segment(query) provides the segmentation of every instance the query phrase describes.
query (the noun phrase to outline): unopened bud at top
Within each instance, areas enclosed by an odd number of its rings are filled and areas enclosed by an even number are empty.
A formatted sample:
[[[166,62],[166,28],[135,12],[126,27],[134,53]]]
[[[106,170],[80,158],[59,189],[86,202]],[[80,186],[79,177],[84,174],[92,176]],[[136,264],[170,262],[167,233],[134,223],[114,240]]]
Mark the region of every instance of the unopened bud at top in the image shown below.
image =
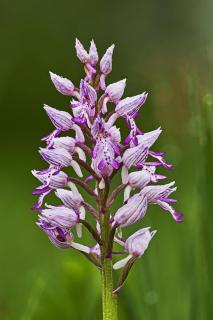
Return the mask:
[[[89,55],[85,49],[84,48],[81,42],[76,38],[75,49],[76,47],[76,52],[77,56],[82,63],[87,64],[85,63],[89,62]]]
[[[110,73],[112,69],[112,59],[113,51],[115,46],[114,44],[110,46],[106,51],[100,62],[100,69],[102,73],[106,75]]]
[[[94,40],[92,40],[90,45],[89,54],[89,59],[90,63],[93,67],[96,66],[96,65],[98,62],[99,57],[98,56],[97,48],[95,44]]]

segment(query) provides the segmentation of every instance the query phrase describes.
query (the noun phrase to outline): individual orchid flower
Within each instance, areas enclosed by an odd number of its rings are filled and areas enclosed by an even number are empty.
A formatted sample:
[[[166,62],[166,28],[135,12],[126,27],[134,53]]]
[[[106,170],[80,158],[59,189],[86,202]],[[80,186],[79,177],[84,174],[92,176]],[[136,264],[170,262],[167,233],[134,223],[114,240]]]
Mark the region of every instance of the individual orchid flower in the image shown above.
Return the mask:
[[[125,202],[129,199],[131,191],[132,190],[136,189],[134,188],[142,189],[148,184],[151,182],[157,183],[158,181],[166,178],[166,176],[158,174],[155,173],[156,169],[156,167],[154,166],[143,166],[142,170],[138,171],[132,172],[128,175],[128,183],[124,191],[124,202]]]
[[[56,129],[54,132],[49,135],[43,138],[42,140],[47,142],[47,143],[51,145],[52,141],[52,139],[59,135],[61,132],[65,131],[74,130],[76,134],[76,141],[83,142],[84,142],[84,137],[83,133],[81,129],[78,125],[75,124],[72,117],[69,113],[64,111],[60,111],[47,105],[44,105],[44,108],[48,115],[48,116],[55,127]]]
[[[60,169],[64,167],[67,167],[72,166],[78,176],[81,177],[83,176],[82,173],[81,169],[78,163],[74,160],[73,160],[72,156],[67,150],[63,148],[51,149],[44,148],[40,148],[40,150],[39,151],[43,159],[49,163],[49,164],[57,167]]]
[[[77,153],[80,159],[84,161],[86,161],[86,157],[85,152],[81,149],[83,148],[79,147],[76,141],[76,140],[71,137],[67,136],[68,137],[59,137],[53,138],[52,143],[52,148],[57,149],[57,148],[61,148],[66,150],[72,155],[75,153]]]
[[[85,80],[81,80],[80,87],[79,101],[73,100],[71,101],[70,105],[73,110],[74,119],[75,123],[83,124],[85,123],[90,127],[91,125],[90,118],[95,116],[95,106],[97,99],[97,94],[94,88],[88,84]]]
[[[84,220],[85,218],[85,209],[83,205],[84,202],[82,197],[80,193],[74,193],[73,191],[64,189],[57,189],[55,194],[63,203],[66,207],[71,209],[79,213],[79,219]],[[82,235],[82,225],[81,223],[77,223],[76,226],[76,230],[79,237],[83,236]]]
[[[155,130],[144,134],[137,137],[138,141],[138,145],[136,147],[133,143],[128,150],[126,150],[123,154],[122,160],[123,162],[122,177],[123,183],[127,183],[128,179],[128,169],[129,169],[134,166],[137,166],[145,164],[145,160],[146,160],[149,154],[149,149],[155,142],[158,138],[161,133],[162,130],[159,128]]]
[[[101,108],[103,114],[105,114],[107,111],[107,102],[111,102],[115,104],[117,104],[123,95],[126,84],[126,78],[115,83],[108,85],[105,91],[105,92],[100,100],[102,105]]]
[[[133,97],[129,97],[125,98],[118,103],[115,109],[115,112],[120,116],[127,117],[129,117],[127,116],[135,118],[133,117],[136,115],[140,108],[145,102],[147,98],[148,94],[146,92],[142,92],[144,93],[137,95]]]
[[[155,230],[150,232],[150,227],[146,228],[144,228],[139,230],[130,236],[123,244],[125,248],[125,250],[129,255],[125,258],[117,262],[113,265],[113,269],[117,270],[118,269],[122,268],[127,264],[129,260],[137,258],[139,258],[143,255],[149,244],[151,240],[156,233],[157,231]]]
[[[144,227],[132,234],[130,233],[126,239],[129,226],[143,224],[144,218],[148,213],[150,205],[158,205],[164,210],[170,213],[176,222],[182,222],[182,213],[177,212],[173,205],[177,201],[169,196],[176,190],[174,181],[160,186],[158,182],[167,177],[163,173],[158,173],[159,166],[163,170],[172,168],[165,160],[163,152],[153,151],[152,148],[162,132],[161,128],[148,132],[141,131],[137,123],[137,119],[148,96],[147,91],[131,97],[125,97],[124,92],[126,85],[126,79],[106,84],[106,77],[112,70],[112,60],[114,45],[110,45],[99,62],[99,55],[94,41],[92,39],[88,51],[77,38],[75,45],[77,57],[83,65],[85,72],[78,88],[68,79],[50,72],[51,79],[56,89],[64,96],[72,97],[68,103],[66,111],[62,111],[44,104],[44,108],[55,129],[51,133],[42,139],[44,145],[39,150],[41,157],[49,166],[40,171],[33,170],[32,174],[42,183],[32,192],[39,197],[33,208],[38,217],[37,224],[45,233],[54,246],[61,249],[70,249],[77,250],[93,264],[102,273],[103,305],[103,320],[117,319],[117,312],[115,300],[118,296],[134,263],[143,255],[156,232]],[[49,195],[53,190],[60,204],[52,205],[43,205],[45,197]],[[120,124],[123,120],[128,130],[127,137],[123,136]],[[121,270],[116,285],[113,275],[116,270]],[[76,233],[85,244],[73,241]],[[122,204],[118,206],[117,198],[120,194],[124,200]],[[89,243],[83,229],[86,229],[91,238]]]
[[[120,132],[115,126],[110,128],[109,129],[107,125],[103,119],[97,118],[94,122],[93,126],[91,130],[92,135],[96,142],[93,152],[92,166],[97,173],[102,177],[109,177],[112,173],[114,169],[118,169],[120,165],[115,156],[120,154],[118,145],[120,141]]]
[[[175,182],[173,180],[173,182],[163,185],[151,185],[144,187],[142,191],[140,193],[146,196],[148,203],[158,204],[160,207],[166,211],[169,211],[173,218],[176,222],[182,222],[184,221],[180,218],[184,215],[182,213],[176,212],[174,208],[169,204],[174,202],[175,204],[176,200],[172,198],[169,198],[169,195],[174,192],[178,188],[174,187]]]
[[[54,166],[50,166],[48,169],[41,171],[32,170],[32,174],[41,182],[42,182],[42,185],[36,188],[33,192],[34,195],[39,195],[38,201],[36,205],[32,208],[35,209],[39,209],[41,206],[43,202],[45,196],[49,194],[52,190],[67,187],[69,182],[68,179],[68,175],[62,171],[58,171]]]
[[[73,241],[74,237],[72,233],[69,229],[70,228],[61,227],[57,225],[53,224],[46,218],[40,216],[38,221],[37,224],[48,236],[49,240],[57,247],[61,249],[64,249],[73,248],[88,254],[90,253],[90,248],[81,244],[77,243]]]

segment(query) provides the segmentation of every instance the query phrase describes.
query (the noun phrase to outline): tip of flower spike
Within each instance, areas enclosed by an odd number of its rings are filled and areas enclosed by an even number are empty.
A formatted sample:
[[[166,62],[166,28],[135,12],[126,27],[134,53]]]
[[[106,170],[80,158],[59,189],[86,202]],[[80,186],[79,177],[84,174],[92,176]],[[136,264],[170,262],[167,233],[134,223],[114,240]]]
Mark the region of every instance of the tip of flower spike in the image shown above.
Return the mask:
[[[98,53],[96,45],[93,39],[92,39],[90,43],[89,55],[90,63],[92,66],[96,66],[96,65],[98,62],[99,56],[98,58]]]
[[[76,52],[77,56],[81,62],[85,64],[86,63],[89,61],[89,56],[87,52],[84,48],[81,42],[76,38],[75,43]]]
[[[112,57],[115,45],[113,43],[106,51],[102,58],[100,62],[100,69],[103,74],[106,75],[110,73],[112,69]]]

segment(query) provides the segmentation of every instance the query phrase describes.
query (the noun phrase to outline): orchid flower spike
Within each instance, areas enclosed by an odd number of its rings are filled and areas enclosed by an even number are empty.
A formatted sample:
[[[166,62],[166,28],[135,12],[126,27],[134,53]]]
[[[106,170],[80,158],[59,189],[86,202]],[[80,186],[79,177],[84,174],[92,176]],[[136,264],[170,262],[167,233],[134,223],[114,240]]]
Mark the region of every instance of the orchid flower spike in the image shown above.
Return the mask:
[[[109,47],[100,59],[95,42],[91,40],[88,49],[77,38],[75,45],[77,57],[83,65],[85,74],[79,82],[79,87],[75,86],[71,80],[50,72],[50,78],[57,91],[68,98],[67,109],[63,111],[45,104],[44,109],[54,128],[49,134],[41,139],[43,144],[39,149],[39,153],[45,163],[44,169],[31,171],[39,183],[32,193],[38,197],[33,208],[37,216],[37,224],[54,246],[60,249],[73,249],[81,252],[83,256],[102,272],[103,288],[110,288],[109,299],[114,299],[115,294],[118,295],[134,262],[144,255],[156,231],[151,231],[150,227],[140,229],[132,234],[130,226],[143,224],[144,218],[148,214],[150,206],[156,205],[171,215],[172,219],[178,223],[183,221],[183,214],[176,210],[175,206],[176,200],[170,196],[176,189],[175,182],[160,184],[161,180],[166,179],[165,169],[169,169],[173,166],[165,161],[164,152],[153,150],[153,146],[157,141],[163,131],[160,127],[148,132],[141,131],[137,122],[139,116],[148,97],[148,93],[144,90],[132,97],[125,97],[126,78],[112,83],[106,83],[106,78],[112,70],[114,44]],[[112,287],[112,277],[113,270],[122,269],[117,285]],[[50,202],[49,195],[57,197],[54,205],[45,204],[44,199]],[[124,202],[119,206],[114,206],[119,194]],[[126,126],[127,134],[122,133],[122,120]],[[82,243],[74,242],[76,235],[82,239]],[[158,173],[158,167],[165,171]],[[91,238],[88,243],[88,234]],[[119,243],[121,250],[117,249]],[[85,228],[87,234],[85,238]]]

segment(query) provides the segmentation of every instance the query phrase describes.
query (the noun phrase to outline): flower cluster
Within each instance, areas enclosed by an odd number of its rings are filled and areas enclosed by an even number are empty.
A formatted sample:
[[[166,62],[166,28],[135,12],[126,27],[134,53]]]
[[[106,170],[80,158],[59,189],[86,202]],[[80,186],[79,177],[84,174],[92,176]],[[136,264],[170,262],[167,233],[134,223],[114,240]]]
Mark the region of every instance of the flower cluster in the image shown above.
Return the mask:
[[[157,166],[162,166],[166,169],[173,167],[165,161],[163,152],[150,150],[162,132],[161,127],[144,134],[138,127],[136,121],[140,110],[146,101],[148,94],[144,92],[135,96],[123,98],[126,83],[126,79],[110,84],[106,83],[107,75],[112,71],[112,60],[114,45],[110,46],[100,60],[95,43],[91,40],[90,51],[86,51],[80,41],[76,40],[76,50],[77,56],[83,65],[86,75],[80,82],[79,88],[74,85],[72,81],[50,72],[50,77],[57,91],[63,95],[69,97],[68,110],[62,111],[44,104],[44,109],[54,127],[53,131],[42,139],[46,145],[39,150],[42,158],[47,164],[47,168],[40,171],[32,170],[33,175],[42,183],[32,193],[38,195],[38,200],[34,208],[38,213],[38,220],[37,225],[45,232],[52,243],[59,248],[74,248],[84,253],[88,259],[101,268],[101,262],[106,257],[111,259],[114,253],[113,248],[114,243],[121,245],[121,253],[128,255],[114,264],[114,269],[124,268],[143,255],[156,231],[150,231],[150,227],[141,229],[125,239],[121,231],[125,228],[142,220],[146,213],[149,205],[156,204],[169,213],[176,222],[182,222],[182,214],[176,211],[172,205],[176,200],[169,197],[176,189],[173,182],[158,185],[158,182],[167,177],[156,173]],[[74,241],[73,227],[75,227],[79,238],[82,234],[82,227],[86,228],[91,234],[95,241],[90,247]],[[43,205],[45,197],[52,192],[55,193],[60,202],[59,206]],[[128,135],[124,140],[117,125],[118,118],[123,118],[129,131]],[[123,204],[115,213],[110,210],[117,196],[123,191]],[[120,172],[121,182],[114,190],[110,190],[113,177]],[[81,189],[89,194],[92,201],[88,204],[80,193]],[[86,218],[86,212],[92,216],[94,223],[89,222]]]

